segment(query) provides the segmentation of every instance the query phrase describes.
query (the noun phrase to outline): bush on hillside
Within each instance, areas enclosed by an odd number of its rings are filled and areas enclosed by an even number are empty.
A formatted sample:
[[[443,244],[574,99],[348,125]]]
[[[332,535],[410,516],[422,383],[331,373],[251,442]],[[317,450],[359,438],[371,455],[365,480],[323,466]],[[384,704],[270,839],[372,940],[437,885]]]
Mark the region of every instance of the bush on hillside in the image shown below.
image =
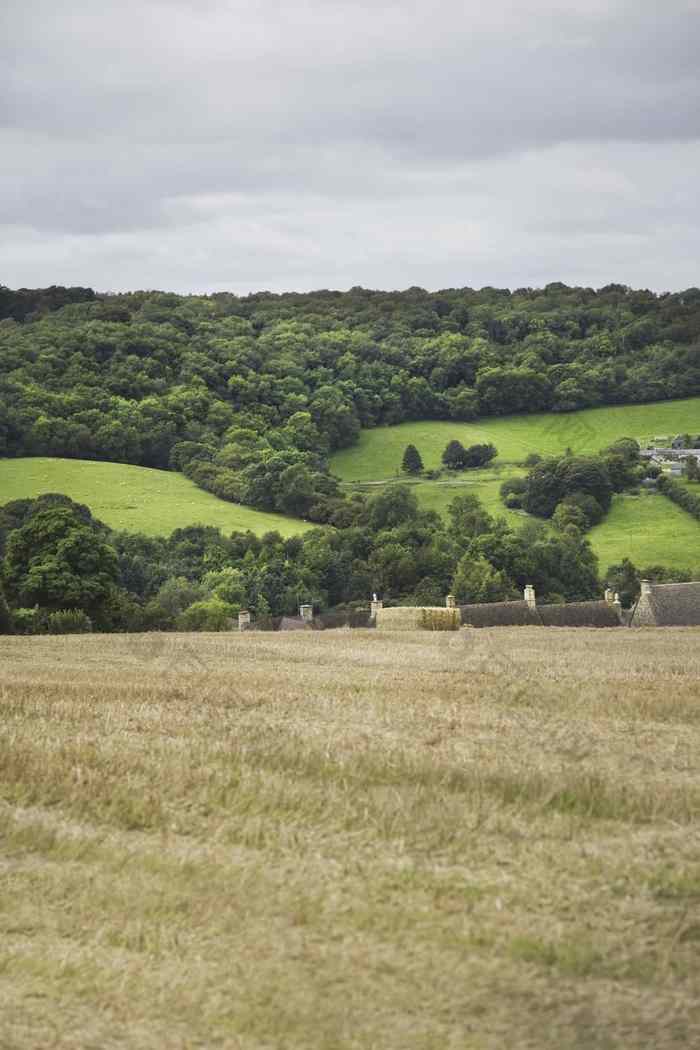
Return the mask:
[[[37,606],[30,608],[19,608],[12,610],[12,624],[14,633],[25,635],[35,635],[45,633],[46,629],[46,612]]]
[[[46,623],[48,633],[55,635],[76,634],[91,633],[93,628],[92,622],[89,616],[81,610],[75,609],[59,610],[49,614]]]
[[[216,632],[231,630],[234,626],[234,620],[235,610],[233,606],[216,597],[212,597],[196,602],[177,616],[176,623],[178,630],[187,631],[212,631]]]

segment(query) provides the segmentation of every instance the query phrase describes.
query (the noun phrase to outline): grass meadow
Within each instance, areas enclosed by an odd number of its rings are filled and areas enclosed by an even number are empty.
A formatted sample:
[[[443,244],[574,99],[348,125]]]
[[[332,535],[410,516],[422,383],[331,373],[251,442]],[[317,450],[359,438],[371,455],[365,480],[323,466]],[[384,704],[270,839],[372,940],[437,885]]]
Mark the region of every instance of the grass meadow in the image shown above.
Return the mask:
[[[619,563],[623,557],[628,557],[639,567],[655,565],[666,565],[700,574],[700,524],[687,512],[659,493],[642,490],[637,496],[627,493],[614,496],[610,512],[600,524],[586,535],[599,559],[601,573],[612,564]]]
[[[447,506],[456,495],[473,492],[492,515],[506,518],[514,528],[525,519],[522,512],[509,511],[500,499],[499,488],[503,480],[526,473],[518,465],[530,451],[545,455],[563,453],[568,446],[580,454],[600,450],[622,436],[634,437],[643,445],[657,436],[700,432],[700,398],[642,405],[609,406],[562,415],[539,414],[492,418],[469,424],[434,421],[402,424],[362,431],[358,444],[332,456],[331,467],[344,481],[346,489],[375,492],[387,484],[410,482],[422,508],[446,514]],[[700,570],[700,527],[693,517],[661,496],[644,494],[637,498],[627,494],[615,497],[613,507],[603,523],[591,531],[588,537],[599,559],[601,573],[627,556],[638,566],[660,564],[683,570]],[[411,481],[399,471],[405,445],[412,443],[419,449],[426,470],[441,467],[440,457],[447,443],[455,437],[465,445],[492,441],[500,455],[488,469],[465,471],[450,478]]]
[[[346,631],[269,635],[169,635],[0,638],[0,1046],[13,1048],[212,1047],[335,1050],[547,1050],[683,1048],[700,1045],[700,630],[570,630],[519,628],[449,634]]]
[[[700,397],[680,400],[634,405],[607,406],[564,414],[543,413],[486,418],[473,423],[434,421],[412,422],[362,431],[357,444],[333,455],[331,468],[345,482],[357,482],[389,479],[400,474],[402,457],[406,445],[412,443],[419,449],[426,470],[441,467],[441,453],[449,441],[456,438],[466,446],[476,443],[491,442],[497,447],[501,463],[519,462],[532,452],[547,455],[561,454],[569,447],[580,453],[599,451],[620,437],[632,437],[645,444],[655,436],[674,436],[679,433],[700,433]]]
[[[281,515],[262,512],[245,506],[224,501],[201,489],[180,473],[123,464],[47,457],[26,457],[14,459],[0,459],[0,506],[12,500],[30,498],[49,492],[61,493],[78,502],[87,504],[94,515],[112,528],[154,535],[168,535],[175,529],[197,524],[219,527],[225,533],[250,530],[259,535],[275,530],[286,536],[297,534],[308,527],[302,521]]]

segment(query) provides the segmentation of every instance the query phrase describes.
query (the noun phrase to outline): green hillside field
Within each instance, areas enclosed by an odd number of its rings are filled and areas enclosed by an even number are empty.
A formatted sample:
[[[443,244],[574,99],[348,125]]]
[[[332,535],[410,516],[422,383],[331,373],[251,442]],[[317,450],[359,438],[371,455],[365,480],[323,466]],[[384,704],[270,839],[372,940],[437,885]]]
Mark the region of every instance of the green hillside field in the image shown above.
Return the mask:
[[[700,397],[681,400],[635,405],[609,406],[564,414],[543,413],[489,418],[473,423],[459,423],[443,421],[412,422],[362,431],[358,444],[334,454],[331,461],[332,471],[346,482],[369,481],[393,478],[399,473],[404,448],[411,442],[419,449],[426,470],[441,467],[441,455],[449,440],[456,439],[466,446],[477,443],[492,442],[498,450],[498,463],[520,462],[528,453],[558,454],[570,447],[577,452],[596,452],[621,437],[632,437],[644,444],[657,435],[667,436],[688,432],[700,433]]]
[[[659,493],[643,491],[637,496],[626,493],[614,496],[611,510],[602,523],[590,531],[588,537],[598,557],[601,573],[609,566],[620,562],[623,557],[628,557],[639,567],[663,565],[700,574],[700,525],[691,515]]]
[[[363,431],[358,444],[333,456],[330,468],[344,481],[347,488],[372,492],[399,480],[410,483],[422,507],[444,514],[452,498],[463,493],[473,492],[492,515],[506,518],[514,526],[525,517],[522,512],[507,510],[500,499],[499,490],[502,480],[525,473],[517,464],[529,453],[560,454],[568,447],[579,453],[599,451],[621,437],[630,436],[645,444],[655,437],[687,432],[700,433],[700,397],[683,400],[642,405],[610,406],[563,415],[539,414],[494,418],[470,424],[438,421],[415,422]],[[638,566],[660,564],[679,569],[700,571],[700,526],[691,516],[660,494],[644,493],[637,497],[626,495],[615,497],[610,514],[588,536],[599,559],[601,571],[628,556]],[[498,448],[498,458],[489,469],[467,471],[437,480],[413,480],[400,473],[400,464],[406,444],[417,446],[427,470],[441,467],[440,457],[447,443],[455,438],[465,445],[490,441]]]
[[[203,490],[179,473],[115,463],[55,458],[31,457],[0,460],[0,505],[16,499],[31,498],[50,492],[62,493],[76,501],[88,505],[94,516],[112,528],[154,535],[169,535],[174,529],[196,524],[219,527],[224,533],[250,530],[259,535],[275,530],[285,537],[299,533],[310,527],[302,521],[276,514],[260,512],[245,506],[226,502]]]

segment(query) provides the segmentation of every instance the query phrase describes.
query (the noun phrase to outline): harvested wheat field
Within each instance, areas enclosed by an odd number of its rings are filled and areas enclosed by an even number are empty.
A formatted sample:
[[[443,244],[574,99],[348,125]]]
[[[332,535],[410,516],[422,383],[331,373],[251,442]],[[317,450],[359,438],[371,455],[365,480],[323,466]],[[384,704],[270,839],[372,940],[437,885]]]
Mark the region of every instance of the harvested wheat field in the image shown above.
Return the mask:
[[[4,1048],[312,1048],[318,1050],[463,1050],[471,1048],[690,1048],[700,1044],[700,630],[611,631],[516,628],[455,633],[344,631],[290,634],[101,636],[0,639],[0,1045]]]

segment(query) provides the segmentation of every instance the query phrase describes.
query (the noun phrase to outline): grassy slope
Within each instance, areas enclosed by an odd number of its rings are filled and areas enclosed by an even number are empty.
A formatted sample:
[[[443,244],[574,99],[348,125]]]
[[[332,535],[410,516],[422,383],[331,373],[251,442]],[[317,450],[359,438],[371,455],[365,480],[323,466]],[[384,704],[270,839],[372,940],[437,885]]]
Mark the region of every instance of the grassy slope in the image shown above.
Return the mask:
[[[279,515],[260,512],[247,507],[225,502],[202,490],[181,474],[129,465],[68,459],[33,457],[0,461],[0,505],[15,499],[30,498],[49,492],[60,492],[79,502],[87,504],[95,516],[113,528],[142,532],[149,535],[166,535],[175,529],[194,524],[213,525],[225,532],[251,530],[259,535],[275,529],[285,536],[304,531],[304,522]]]
[[[700,525],[692,516],[659,493],[643,492],[638,496],[624,494],[615,496],[611,510],[603,522],[589,533],[588,537],[599,559],[601,573],[614,563],[619,563],[622,557],[627,556],[639,567],[664,565],[700,573]]]
[[[524,514],[507,509],[501,501],[499,491],[501,483],[507,478],[526,473],[522,469],[506,467],[502,469],[491,469],[468,471],[448,479],[444,478],[435,481],[400,478],[400,483],[410,485],[417,496],[423,509],[434,510],[444,515],[450,502],[457,496],[469,493],[477,495],[488,512],[497,517],[505,517],[514,525],[523,520]],[[353,484],[351,489],[363,491],[370,496],[394,482],[388,482],[380,485],[368,484]]]
[[[617,438],[627,436],[646,441],[654,436],[690,431],[700,432],[700,397],[683,400],[642,405],[610,406],[562,415],[548,413],[485,419],[471,424],[436,421],[407,423],[363,431],[358,444],[335,455],[332,460],[332,470],[345,481],[366,481],[395,477],[399,471],[403,452],[407,444],[412,443],[418,448],[426,469],[439,468],[441,454],[449,440],[456,438],[466,445],[490,441],[497,446],[500,462],[516,462],[529,453],[557,454],[569,447],[579,452],[596,451],[608,445]]]
[[[516,629],[445,634],[364,632],[227,636],[197,635],[0,638],[0,832],[3,892],[0,899],[0,1045],[14,1050],[181,1047],[293,1050],[686,1050],[700,1045],[700,876],[698,755],[700,751],[700,631]]]

